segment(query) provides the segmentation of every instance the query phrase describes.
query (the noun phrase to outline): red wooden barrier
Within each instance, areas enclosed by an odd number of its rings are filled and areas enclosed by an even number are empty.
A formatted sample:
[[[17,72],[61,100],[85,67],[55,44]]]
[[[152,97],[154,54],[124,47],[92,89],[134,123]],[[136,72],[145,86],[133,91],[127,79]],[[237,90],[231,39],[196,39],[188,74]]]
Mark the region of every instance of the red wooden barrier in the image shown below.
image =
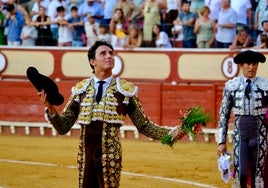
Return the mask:
[[[218,108],[215,102],[219,100],[219,97],[217,100],[217,94],[221,91],[217,91],[217,87],[214,85],[204,85],[206,86],[199,85],[183,86],[158,83],[135,83],[139,88],[138,95],[145,111],[152,121],[162,125],[177,125],[178,123],[179,110],[189,108],[193,106],[200,105],[204,107],[206,111],[211,112],[216,119]],[[28,81],[23,82],[13,81],[0,81],[0,120],[5,121],[15,121],[38,122],[44,121],[44,105],[39,101],[39,97],[37,96],[37,92]],[[66,103],[71,92],[71,87],[76,83],[73,81],[63,81],[58,83],[61,93],[64,95]],[[64,105],[58,107],[59,111],[63,109]],[[130,120],[126,119],[126,124],[131,124]],[[211,127],[215,127],[215,122],[209,126]]]
[[[139,88],[138,95],[143,105],[146,114],[155,122],[161,125],[178,125],[179,110],[198,105],[203,106],[207,112],[211,112],[216,121],[210,124],[208,128],[216,128],[219,108],[221,103],[222,91],[225,81],[230,78],[239,74],[239,67],[232,62],[232,58],[237,52],[226,50],[199,50],[174,49],[170,50],[138,49],[131,50],[116,49],[117,60],[117,64],[122,66],[116,72],[119,76],[135,83]],[[0,47],[0,120],[5,121],[17,121],[44,122],[44,107],[39,100],[35,90],[27,79],[25,73],[28,66],[35,66],[41,73],[56,79],[61,92],[64,95],[66,103],[71,92],[71,87],[78,81],[92,75],[86,56],[87,48],[18,48]],[[261,76],[267,76],[267,63],[260,65],[259,72]],[[63,105],[58,108],[59,112],[65,106]],[[131,124],[130,120],[126,119],[126,124]],[[263,51],[264,55],[268,55],[268,51]]]

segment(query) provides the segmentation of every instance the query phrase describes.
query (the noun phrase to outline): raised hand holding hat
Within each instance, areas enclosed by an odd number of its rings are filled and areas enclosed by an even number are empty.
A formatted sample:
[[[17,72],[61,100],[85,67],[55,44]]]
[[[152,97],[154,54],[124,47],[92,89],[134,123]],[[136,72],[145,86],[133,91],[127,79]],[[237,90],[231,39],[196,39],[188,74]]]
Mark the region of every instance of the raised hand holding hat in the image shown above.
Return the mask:
[[[63,104],[64,100],[64,98],[59,92],[58,86],[56,84],[53,80],[46,76],[39,73],[37,69],[34,67],[28,67],[27,71],[26,72],[29,80],[37,90],[37,91],[41,92],[43,89],[46,94],[46,97],[48,102],[53,105],[59,105]]]

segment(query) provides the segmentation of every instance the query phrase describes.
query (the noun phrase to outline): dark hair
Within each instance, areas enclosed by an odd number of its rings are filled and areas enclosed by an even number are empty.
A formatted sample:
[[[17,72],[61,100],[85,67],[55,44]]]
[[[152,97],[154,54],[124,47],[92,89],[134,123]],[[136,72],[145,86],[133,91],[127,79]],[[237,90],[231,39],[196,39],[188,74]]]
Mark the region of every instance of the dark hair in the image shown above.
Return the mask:
[[[78,11],[78,7],[76,6],[72,6],[71,9],[71,11]]]
[[[56,10],[57,12],[61,12],[65,11],[65,8],[63,6],[59,6],[59,8],[58,6]]]
[[[261,23],[262,27],[263,25],[263,24],[268,22],[268,20],[263,20]]]
[[[181,5],[187,4],[191,5],[191,1],[185,0],[183,0],[181,4],[183,4]]]
[[[122,8],[116,8],[114,11],[115,14],[117,11],[120,11],[123,17],[124,15],[124,13]]]
[[[155,33],[153,31],[153,27],[155,27],[156,26],[159,30],[159,32],[163,31],[163,30],[160,24],[154,24],[152,28],[152,41],[155,46],[156,37],[157,37]]]
[[[95,55],[96,51],[99,46],[106,46],[112,49],[112,51],[114,51],[113,47],[108,41],[104,40],[97,40],[88,50],[88,55],[87,53],[88,59],[88,60],[95,59]],[[94,72],[94,66],[90,64],[90,65],[93,70],[93,74]]]
[[[261,43],[265,43],[266,44],[265,48],[268,48],[268,38],[266,34],[260,34],[260,41]]]
[[[124,13],[122,8],[116,8],[114,11],[113,16],[115,16],[115,14],[118,10],[121,14],[121,17],[119,18],[121,23],[125,24],[123,23],[125,23],[125,18]],[[117,17],[116,23],[117,22],[119,21]]]
[[[153,31],[153,28],[156,26],[159,30],[159,32],[163,31],[163,30],[160,24],[154,24],[152,28],[152,33],[153,37],[156,37],[156,35]]]
[[[14,5],[9,3],[9,4],[6,5],[6,10],[9,12],[13,11],[14,9],[15,11],[15,6]]]

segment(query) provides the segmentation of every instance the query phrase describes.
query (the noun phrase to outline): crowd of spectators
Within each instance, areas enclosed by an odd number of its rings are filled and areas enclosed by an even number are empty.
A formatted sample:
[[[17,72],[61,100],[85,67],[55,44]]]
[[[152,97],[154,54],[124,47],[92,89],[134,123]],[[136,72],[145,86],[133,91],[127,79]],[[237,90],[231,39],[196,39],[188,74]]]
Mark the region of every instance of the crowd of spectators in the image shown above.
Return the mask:
[[[231,49],[252,48],[267,48],[268,40],[268,4],[267,0],[0,0],[0,45],[17,46],[71,46],[76,47],[91,46],[96,40],[103,39],[110,41],[114,47],[132,48],[139,47],[172,48],[178,47],[187,48],[227,48]]]

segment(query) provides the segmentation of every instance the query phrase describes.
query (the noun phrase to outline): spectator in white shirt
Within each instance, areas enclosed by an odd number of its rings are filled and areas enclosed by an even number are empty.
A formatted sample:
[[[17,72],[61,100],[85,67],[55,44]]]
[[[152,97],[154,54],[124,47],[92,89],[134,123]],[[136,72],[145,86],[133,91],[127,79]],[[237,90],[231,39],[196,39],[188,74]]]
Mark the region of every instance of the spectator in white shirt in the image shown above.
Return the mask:
[[[252,21],[252,6],[250,0],[242,0],[236,1],[238,0],[232,0],[231,3],[231,7],[236,11],[237,15],[237,26],[238,28],[241,27],[247,31],[247,32],[251,30],[252,30],[253,26]]]
[[[98,38],[99,30],[99,23],[95,22],[95,18],[94,16],[90,16],[88,19],[88,21],[84,24],[86,36],[87,38],[87,46],[90,47],[93,45]]]
[[[210,11],[209,18],[215,21],[216,22],[218,18],[219,13],[221,9],[221,0],[205,0],[205,4],[204,5],[209,7]]]
[[[58,23],[56,19],[57,15],[57,9],[59,6],[63,6],[65,9],[66,11],[67,9],[67,5],[66,1],[60,0],[51,0],[48,6],[47,13],[47,14],[50,18],[51,24],[50,26],[52,34],[53,39],[57,41],[58,39]],[[68,15],[68,13],[65,14]]]
[[[31,20],[27,18],[26,20],[25,18],[25,24],[22,29],[20,39],[21,37],[22,42],[21,46],[35,46],[35,43],[38,36],[38,33],[36,27],[32,25],[32,24]]]
[[[69,23],[66,18],[65,15],[65,8],[63,6],[59,6],[57,9],[57,15],[56,20],[59,25],[58,32],[58,46],[72,46],[72,33],[70,28],[69,27]]]
[[[215,46],[217,48],[229,48],[229,47],[233,42],[234,39],[236,35],[236,31],[237,15],[235,11],[230,7],[230,0],[222,0],[222,8],[219,14],[218,21],[216,25]]]
[[[157,24],[155,24],[152,29],[153,32],[152,37],[154,43],[156,48],[172,48],[172,46],[169,40],[169,38],[166,32],[165,32],[161,30],[161,26]]]

